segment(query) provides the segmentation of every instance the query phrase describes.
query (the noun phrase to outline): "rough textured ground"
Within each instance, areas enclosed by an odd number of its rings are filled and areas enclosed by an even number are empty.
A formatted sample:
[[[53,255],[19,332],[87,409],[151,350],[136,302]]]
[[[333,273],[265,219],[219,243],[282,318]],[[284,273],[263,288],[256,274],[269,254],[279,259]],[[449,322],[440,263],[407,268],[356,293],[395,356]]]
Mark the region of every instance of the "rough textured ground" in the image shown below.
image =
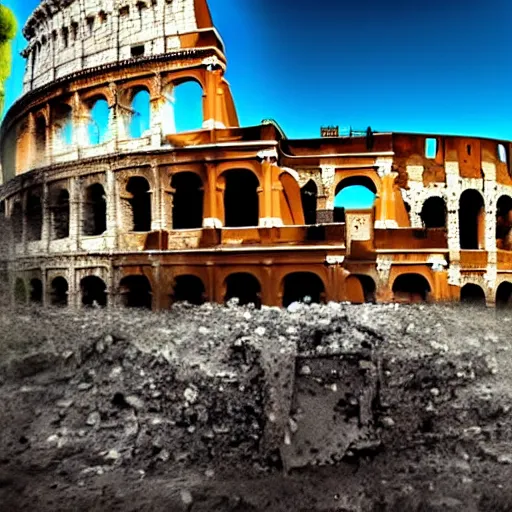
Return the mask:
[[[291,307],[289,312],[267,307],[260,311],[206,305],[200,308],[180,306],[169,312],[152,314],[135,311],[0,310],[0,510],[66,511],[70,510],[263,511],[512,511],[512,416],[511,313],[461,307],[330,304],[326,306]],[[308,467],[287,472],[267,433],[273,413],[267,403],[281,404],[278,389],[284,389],[296,356],[310,355],[364,354],[366,350],[379,367],[378,396],[372,403],[371,427],[377,442],[352,444],[332,465]]]

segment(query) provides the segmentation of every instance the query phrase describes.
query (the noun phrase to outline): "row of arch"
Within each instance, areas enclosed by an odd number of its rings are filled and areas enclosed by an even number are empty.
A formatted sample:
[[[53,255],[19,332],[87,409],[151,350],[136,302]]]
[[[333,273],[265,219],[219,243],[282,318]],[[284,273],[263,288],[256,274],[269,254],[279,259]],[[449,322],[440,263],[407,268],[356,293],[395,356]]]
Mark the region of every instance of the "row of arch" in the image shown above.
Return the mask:
[[[315,272],[292,272],[284,277],[281,284],[282,294],[281,306],[286,307],[295,302],[318,303],[326,303],[326,294],[324,282]],[[262,289],[260,281],[252,273],[240,272],[231,274],[225,279],[224,286],[225,290],[224,303],[236,297],[239,305],[253,304],[259,308],[262,304]],[[118,291],[118,303],[126,307],[146,308],[151,310],[153,293],[149,279],[143,275],[131,275],[120,280]],[[396,277],[392,287],[395,301],[403,302],[420,302],[428,300],[431,287],[425,277],[418,274],[407,273]],[[194,305],[200,305],[207,301],[206,288],[201,278],[195,275],[182,275],[175,278],[170,297],[172,303],[185,301]],[[108,300],[107,286],[101,278],[96,276],[86,276],[80,282],[81,305],[106,307]],[[43,289],[42,280],[35,278],[31,279],[27,290],[23,279],[18,278],[15,283],[14,295],[16,303],[41,303],[43,299]],[[49,304],[56,306],[67,306],[69,287],[65,278],[57,275],[49,284]],[[376,283],[370,276],[354,274],[347,279],[357,281],[363,292],[362,302],[375,302]],[[352,286],[354,282],[346,286]]]

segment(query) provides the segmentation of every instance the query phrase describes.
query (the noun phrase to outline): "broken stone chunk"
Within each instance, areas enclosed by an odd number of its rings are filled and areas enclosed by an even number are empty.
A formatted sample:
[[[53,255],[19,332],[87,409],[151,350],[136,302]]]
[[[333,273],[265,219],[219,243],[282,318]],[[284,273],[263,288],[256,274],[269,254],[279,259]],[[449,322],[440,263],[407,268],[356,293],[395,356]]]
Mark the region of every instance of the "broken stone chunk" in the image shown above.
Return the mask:
[[[144,402],[138,397],[134,395],[130,395],[125,398],[126,403],[130,406],[134,408],[136,410],[142,410],[144,407]]]
[[[87,417],[86,424],[90,426],[94,426],[100,423],[100,414],[97,412],[93,412]]]

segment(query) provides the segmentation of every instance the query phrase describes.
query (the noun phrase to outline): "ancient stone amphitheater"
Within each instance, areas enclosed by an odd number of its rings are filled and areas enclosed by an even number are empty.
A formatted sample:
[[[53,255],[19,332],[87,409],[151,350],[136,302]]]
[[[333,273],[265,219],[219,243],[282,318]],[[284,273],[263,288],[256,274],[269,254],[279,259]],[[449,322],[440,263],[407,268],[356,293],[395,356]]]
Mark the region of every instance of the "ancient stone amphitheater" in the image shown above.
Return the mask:
[[[12,301],[62,305],[121,305],[162,309],[179,300],[222,302],[237,296],[240,302],[284,306],[308,296],[311,301],[444,301],[477,300],[491,305],[508,303],[512,293],[512,184],[509,142],[465,137],[371,132],[358,136],[289,140],[275,121],[264,121],[258,126],[240,128],[226,73],[224,44],[212,22],[206,0],[43,0],[23,28],[28,41],[23,94],[7,113],[0,134],[3,181],[0,198],[11,236],[4,255]],[[181,131],[174,120],[178,91],[190,82],[198,84],[202,122],[193,130]],[[341,190],[358,184],[375,193],[373,208],[354,210],[336,209],[334,199]],[[149,112],[147,127],[140,124],[140,104]],[[104,126],[97,112],[105,110]]]

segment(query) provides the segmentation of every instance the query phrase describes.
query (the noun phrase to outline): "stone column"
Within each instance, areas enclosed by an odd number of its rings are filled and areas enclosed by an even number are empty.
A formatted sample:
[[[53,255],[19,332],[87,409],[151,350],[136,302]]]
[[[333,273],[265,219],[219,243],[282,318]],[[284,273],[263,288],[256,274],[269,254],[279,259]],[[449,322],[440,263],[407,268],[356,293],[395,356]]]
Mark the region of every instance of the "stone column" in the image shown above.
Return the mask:
[[[106,202],[107,202],[106,209],[106,244],[108,249],[112,250],[117,247],[118,224],[117,221],[116,194],[116,182],[114,173],[112,169],[108,169],[105,174],[106,176],[105,186]]]
[[[206,164],[207,183],[205,187],[204,200],[204,205],[203,212],[204,210],[203,227],[206,228],[222,228],[223,224],[218,209],[218,201],[219,185],[217,181],[217,173],[215,164],[210,164]]]
[[[395,196],[395,180],[398,175],[393,169],[393,158],[383,158],[377,160],[378,169],[377,170],[381,180],[381,187],[380,196],[376,200],[376,211],[375,228],[398,228],[396,217]]]
[[[49,249],[51,237],[51,216],[50,203],[48,185],[46,182],[43,184],[42,205],[42,237],[41,235],[42,242],[45,252],[49,252]]]
[[[28,225],[27,212],[27,205],[28,195],[26,191],[22,193],[22,234],[21,241],[23,249],[23,253],[26,254],[28,249],[27,245],[28,245],[27,229]]]
[[[151,230],[156,231],[164,229],[165,221],[164,214],[162,206],[163,203],[162,198],[162,193],[163,193],[161,185],[159,169],[158,165],[152,162],[151,168],[153,179],[153,184],[151,207],[152,215]]]
[[[334,166],[321,166],[321,176],[324,193],[324,200],[325,202],[324,207],[317,210],[317,223],[332,223],[334,220],[334,211],[335,189],[334,184],[336,169]]]
[[[261,166],[263,181],[260,185],[258,192],[260,194],[259,209],[259,227],[279,227],[283,225],[280,209],[280,195],[283,189],[278,176],[278,169],[276,165],[278,155],[275,149],[266,151],[262,151],[257,155],[261,162]]]
[[[71,250],[79,250],[80,244],[82,211],[81,210],[81,197],[78,178],[74,177],[69,179],[69,232],[70,246]]]
[[[223,90],[221,86],[222,70],[220,63],[217,57],[213,56],[203,60],[202,64],[207,65],[206,82],[206,90],[204,91],[203,110],[203,128],[207,129],[226,128],[222,118],[223,104]]]

